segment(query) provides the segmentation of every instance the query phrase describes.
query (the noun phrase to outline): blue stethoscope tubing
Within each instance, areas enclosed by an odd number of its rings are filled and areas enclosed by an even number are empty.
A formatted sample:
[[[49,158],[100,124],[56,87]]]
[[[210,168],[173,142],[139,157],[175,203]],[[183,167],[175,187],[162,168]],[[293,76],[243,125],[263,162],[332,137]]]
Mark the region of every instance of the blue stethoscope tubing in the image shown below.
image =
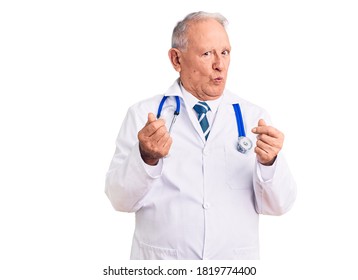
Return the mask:
[[[240,107],[238,103],[236,104],[232,104],[234,109],[237,122],[238,133],[239,137],[246,137],[246,135],[244,127],[242,115]]]
[[[180,103],[179,96],[174,96],[176,101],[176,109],[175,109],[173,118],[169,128],[169,133],[171,133],[171,130],[175,122],[177,117],[180,113]],[[169,96],[163,96],[163,97],[159,105],[157,115],[157,119],[159,119],[160,118],[163,107],[163,106],[165,102],[168,97]]]
[[[240,106],[237,102],[236,104],[232,104],[235,112],[235,114],[237,126],[239,138],[238,150],[243,153],[246,153],[252,146],[251,140],[246,137],[242,114],[241,111]],[[180,113],[180,101],[179,96],[174,96],[176,101],[176,108],[174,112],[173,118],[169,128],[169,133],[170,133],[174,123],[175,123],[177,117]],[[166,101],[169,96],[163,96],[163,97],[159,105],[157,115],[157,119],[159,119],[160,118],[163,107]]]
[[[158,120],[160,118],[163,107],[163,106],[165,102],[168,97],[169,96],[163,96],[163,97],[158,108],[157,117]],[[174,113],[174,115],[178,116],[180,113],[180,103],[179,96],[174,96],[176,101],[176,109]]]

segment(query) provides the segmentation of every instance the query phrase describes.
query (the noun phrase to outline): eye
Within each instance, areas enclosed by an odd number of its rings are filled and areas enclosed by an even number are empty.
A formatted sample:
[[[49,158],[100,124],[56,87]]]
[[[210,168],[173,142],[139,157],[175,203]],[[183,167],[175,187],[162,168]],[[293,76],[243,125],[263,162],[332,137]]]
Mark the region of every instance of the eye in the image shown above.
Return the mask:
[[[206,52],[202,55],[208,57],[213,53],[210,51]]]
[[[222,55],[227,56],[231,53],[230,52],[229,50],[224,50],[222,53]]]

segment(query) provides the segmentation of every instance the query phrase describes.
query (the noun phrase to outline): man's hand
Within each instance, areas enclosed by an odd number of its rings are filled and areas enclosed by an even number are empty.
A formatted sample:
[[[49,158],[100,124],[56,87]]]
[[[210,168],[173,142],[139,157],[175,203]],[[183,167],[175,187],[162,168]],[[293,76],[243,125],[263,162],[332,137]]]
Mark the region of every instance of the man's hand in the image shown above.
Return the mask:
[[[257,140],[255,150],[255,154],[256,152],[258,160],[261,164],[269,166],[273,164],[279,152],[282,148],[284,140],[284,134],[275,128],[270,126],[267,126],[264,120],[260,119],[258,123],[258,126],[252,129],[253,133],[257,134]]]
[[[153,113],[148,113],[148,120],[145,126],[138,133],[139,145],[141,156],[144,162],[150,165],[155,165],[158,163],[159,159],[168,155],[172,142],[170,135],[166,128],[164,120],[160,119],[157,120]]]

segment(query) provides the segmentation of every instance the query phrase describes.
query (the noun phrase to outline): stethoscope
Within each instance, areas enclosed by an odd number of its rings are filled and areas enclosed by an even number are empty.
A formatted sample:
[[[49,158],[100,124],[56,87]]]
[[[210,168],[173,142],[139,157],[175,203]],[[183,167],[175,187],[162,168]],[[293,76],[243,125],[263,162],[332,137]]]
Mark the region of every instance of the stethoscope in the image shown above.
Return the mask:
[[[240,107],[238,103],[234,104],[232,104],[235,112],[236,120],[238,131],[238,143],[237,147],[238,151],[244,154],[249,151],[252,147],[252,141],[247,137],[246,136],[242,115]],[[177,118],[180,113],[180,101],[179,96],[174,96],[175,98],[176,104],[176,108],[173,115],[173,118],[169,127],[169,133],[170,133],[175,122]],[[168,97],[169,96],[163,96],[163,97],[159,105],[157,115],[157,119],[159,119],[165,102]]]

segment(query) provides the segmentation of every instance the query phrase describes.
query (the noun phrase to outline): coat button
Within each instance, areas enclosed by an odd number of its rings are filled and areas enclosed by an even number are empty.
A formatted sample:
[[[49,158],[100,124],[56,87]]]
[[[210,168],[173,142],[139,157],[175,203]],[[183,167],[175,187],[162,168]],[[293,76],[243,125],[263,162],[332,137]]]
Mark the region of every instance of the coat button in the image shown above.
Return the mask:
[[[204,209],[209,209],[210,207],[210,203],[204,203],[203,206]]]

